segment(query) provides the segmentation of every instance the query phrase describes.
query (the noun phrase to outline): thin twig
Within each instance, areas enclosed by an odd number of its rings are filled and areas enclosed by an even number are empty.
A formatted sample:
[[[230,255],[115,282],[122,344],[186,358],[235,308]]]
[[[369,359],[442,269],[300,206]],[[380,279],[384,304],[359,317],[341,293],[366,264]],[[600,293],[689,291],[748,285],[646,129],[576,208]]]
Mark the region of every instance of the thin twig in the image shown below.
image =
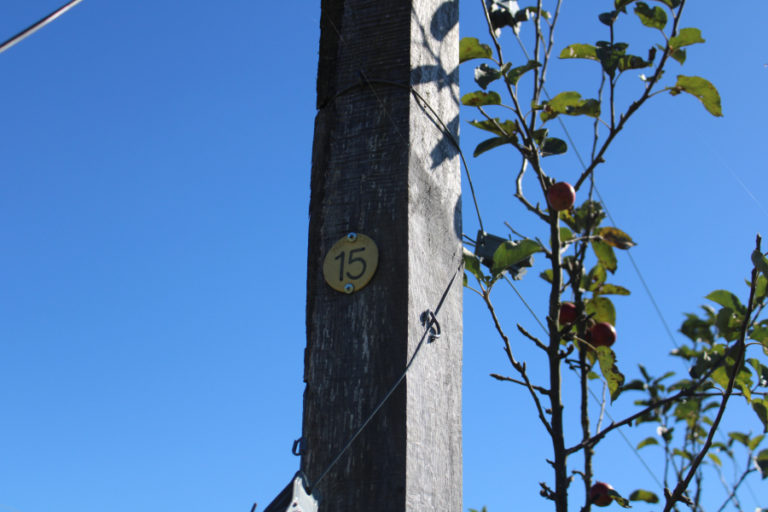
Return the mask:
[[[712,444],[713,438],[723,417],[728,400],[732,394],[736,379],[743,363],[747,330],[752,314],[758,270],[752,267],[750,291],[746,314],[742,323],[740,336],[735,345],[738,351],[729,381],[716,416],[710,428],[706,441],[697,456],[693,461],[685,478],[679,481],[671,495],[667,499],[664,512],[669,512],[682,497],[696,471]],[[761,237],[758,233],[756,240],[756,250],[760,252]]]
[[[598,164],[604,161],[603,157],[608,148],[615,137],[622,129],[631,116],[640,108],[651,95],[653,86],[661,79],[666,62],[671,54],[671,48],[667,42],[665,50],[655,71],[651,78],[646,83],[646,87],[641,97],[630,105],[625,113],[621,115],[618,123],[609,133],[597,154],[592,160],[591,164],[581,175],[574,186],[577,191],[582,184],[593,171]],[[680,17],[687,0],[682,0],[674,18],[671,36],[674,37],[677,33]]]
[[[517,324],[518,330],[526,337],[535,343],[538,347],[546,352],[548,350],[546,345],[537,338],[531,334],[526,330],[519,324]]]
[[[487,307],[492,317],[495,326],[504,343],[504,349],[510,362],[515,370],[521,375],[529,392],[535,404],[538,414],[540,420],[549,434],[552,435],[552,427],[547,419],[540,401],[535,389],[528,377],[525,363],[519,363],[514,357],[511,348],[510,342],[508,337],[501,326],[493,305],[489,296],[489,291],[486,291],[483,297]]]
[[[495,379],[501,381],[506,381],[518,384],[526,387],[528,386],[525,382],[514,379],[510,377],[499,375],[500,374],[491,373],[490,376]],[[534,384],[533,389],[534,389],[542,394],[547,395],[549,394],[549,390],[540,386],[535,386]]]

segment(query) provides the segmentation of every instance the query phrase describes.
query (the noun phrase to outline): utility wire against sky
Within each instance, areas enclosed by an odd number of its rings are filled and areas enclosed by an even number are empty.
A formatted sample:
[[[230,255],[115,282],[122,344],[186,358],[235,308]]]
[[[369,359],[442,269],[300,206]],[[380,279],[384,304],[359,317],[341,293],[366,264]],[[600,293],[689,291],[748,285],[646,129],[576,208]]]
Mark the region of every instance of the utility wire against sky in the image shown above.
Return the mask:
[[[56,19],[81,2],[83,0],[72,0],[51,13],[0,44],[0,54],[32,34]]]

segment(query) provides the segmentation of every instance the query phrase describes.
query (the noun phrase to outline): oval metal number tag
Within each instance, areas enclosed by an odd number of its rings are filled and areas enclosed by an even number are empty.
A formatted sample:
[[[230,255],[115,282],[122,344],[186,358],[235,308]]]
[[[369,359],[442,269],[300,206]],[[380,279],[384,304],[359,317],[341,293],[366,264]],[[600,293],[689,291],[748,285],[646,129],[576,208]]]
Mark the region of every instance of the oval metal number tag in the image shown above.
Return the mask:
[[[325,257],[323,265],[323,272],[325,280],[332,288],[338,291],[350,294],[360,290],[370,282],[377,268],[378,262],[378,248],[372,239],[365,235],[357,233],[349,233],[334,244]]]

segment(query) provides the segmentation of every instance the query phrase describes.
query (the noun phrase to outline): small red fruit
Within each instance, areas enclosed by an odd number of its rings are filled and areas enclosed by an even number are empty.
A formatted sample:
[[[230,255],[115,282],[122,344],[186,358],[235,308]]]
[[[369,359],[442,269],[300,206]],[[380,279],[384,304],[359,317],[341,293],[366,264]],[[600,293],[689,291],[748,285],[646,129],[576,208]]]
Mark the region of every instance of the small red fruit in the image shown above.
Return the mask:
[[[571,324],[575,322],[577,318],[577,309],[574,303],[568,302],[563,302],[560,307],[559,314],[559,321],[560,325],[567,325]]]
[[[607,322],[602,322],[594,324],[590,329],[590,342],[594,347],[605,346],[610,347],[615,342],[617,335],[614,326]]]
[[[589,496],[590,503],[600,507],[604,507],[609,505],[613,499],[610,492],[613,491],[613,487],[609,484],[597,481],[590,489]]]
[[[547,200],[551,208],[556,211],[561,211],[570,209],[574,205],[575,199],[575,190],[568,182],[557,182],[548,189],[546,195]]]

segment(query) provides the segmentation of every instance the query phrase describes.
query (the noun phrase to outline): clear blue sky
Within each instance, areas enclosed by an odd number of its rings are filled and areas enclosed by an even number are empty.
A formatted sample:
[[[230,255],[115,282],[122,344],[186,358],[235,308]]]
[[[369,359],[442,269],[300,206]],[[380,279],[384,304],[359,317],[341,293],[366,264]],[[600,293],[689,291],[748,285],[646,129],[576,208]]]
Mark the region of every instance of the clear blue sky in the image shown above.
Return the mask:
[[[60,19],[0,56],[0,435],[0,510],[13,512],[248,511],[254,501],[265,507],[299,467],[289,448],[301,430],[307,220],[320,2],[193,1],[143,0],[128,2],[86,0]],[[768,234],[764,143],[768,70],[767,3],[749,0],[732,9],[715,2],[690,2],[684,26],[700,27],[708,44],[692,47],[682,74],[707,76],[721,91],[725,118],[715,120],[691,96],[659,96],[631,122],[599,171],[597,184],[617,223],[639,243],[632,253],[673,331],[713,288],[743,290],[755,233]],[[465,508],[487,505],[490,512],[548,507],[537,495],[538,482],[552,477],[544,460],[551,453],[524,392],[489,379],[489,372],[510,373],[486,314],[476,296],[465,295],[464,438]],[[632,297],[617,299],[619,339],[614,347],[629,378],[640,361],[657,371],[684,368],[665,356],[673,345],[625,256],[614,281],[633,290]],[[532,236],[539,234],[512,198],[512,152],[503,149],[470,161],[487,230],[505,235],[504,220]],[[597,478],[608,479],[623,493],[642,487],[661,492],[628,446],[616,435],[596,461]],[[5,0],[0,6],[0,40],[61,5],[61,0]],[[600,28],[582,2],[565,2],[559,46],[605,38],[580,31]],[[550,92],[557,93],[573,78],[584,95],[593,95],[595,64],[554,62]],[[500,290],[497,300],[509,332],[518,321],[534,331],[536,323],[509,290]],[[479,2],[462,2],[461,34],[487,38],[479,23]],[[560,179],[574,181],[581,170],[572,154],[551,158],[551,173]],[[537,266],[519,287],[539,311],[544,302]],[[465,112],[461,145],[470,154],[482,135],[466,123],[475,113]],[[477,227],[470,201],[464,201],[465,232],[473,236]],[[750,412],[733,419],[740,430],[760,428]],[[763,506],[746,489],[741,499],[746,511]],[[582,142],[587,124],[569,119],[569,128]],[[473,90],[470,65],[462,75],[462,90]],[[763,501],[768,489],[755,478],[750,486]],[[650,433],[628,430],[624,433],[635,444]],[[660,468],[652,450],[642,452],[652,467]],[[626,23],[633,42],[640,39],[634,23]],[[626,76],[628,90],[641,87]]]

